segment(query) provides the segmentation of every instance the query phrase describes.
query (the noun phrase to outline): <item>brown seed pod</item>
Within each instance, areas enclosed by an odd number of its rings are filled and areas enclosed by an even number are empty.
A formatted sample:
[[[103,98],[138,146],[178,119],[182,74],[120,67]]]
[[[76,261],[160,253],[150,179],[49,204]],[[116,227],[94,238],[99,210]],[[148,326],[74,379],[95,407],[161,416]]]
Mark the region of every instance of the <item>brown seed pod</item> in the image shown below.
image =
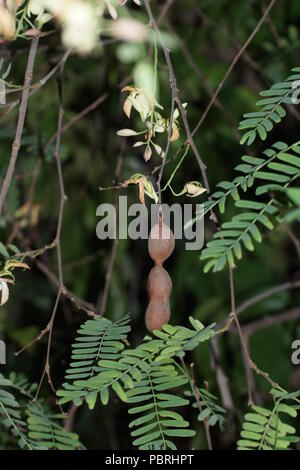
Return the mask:
[[[165,260],[172,254],[175,245],[173,233],[168,226],[160,221],[159,223],[153,226],[149,235],[148,244],[148,250],[151,258],[152,258],[156,265],[162,265]]]
[[[154,266],[150,272],[147,283],[147,291],[149,299],[153,300],[156,299],[169,299],[171,294],[172,288],[172,281],[167,271],[161,266]]]
[[[163,300],[163,299],[155,299],[150,301],[146,311],[145,320],[148,331],[161,330],[164,324],[168,323],[170,316],[170,307],[168,299]]]

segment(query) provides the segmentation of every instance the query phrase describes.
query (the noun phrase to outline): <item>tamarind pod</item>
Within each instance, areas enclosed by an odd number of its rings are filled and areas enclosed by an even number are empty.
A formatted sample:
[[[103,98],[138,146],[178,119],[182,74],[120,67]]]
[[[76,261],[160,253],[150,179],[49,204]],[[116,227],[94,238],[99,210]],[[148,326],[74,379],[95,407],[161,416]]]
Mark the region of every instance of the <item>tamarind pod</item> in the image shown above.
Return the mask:
[[[154,266],[150,271],[147,283],[147,288],[148,298],[152,300],[155,299],[169,299],[171,295],[172,289],[172,281],[167,271],[161,266]]]
[[[175,243],[173,233],[169,227],[162,222],[153,226],[150,232],[148,242],[148,249],[150,256],[156,265],[162,265],[165,260],[171,255],[174,249]]]
[[[154,330],[161,330],[164,325],[168,323],[171,314],[170,309],[169,301],[166,299],[154,299],[149,302],[146,312],[145,319],[146,326],[149,332],[151,332]]]

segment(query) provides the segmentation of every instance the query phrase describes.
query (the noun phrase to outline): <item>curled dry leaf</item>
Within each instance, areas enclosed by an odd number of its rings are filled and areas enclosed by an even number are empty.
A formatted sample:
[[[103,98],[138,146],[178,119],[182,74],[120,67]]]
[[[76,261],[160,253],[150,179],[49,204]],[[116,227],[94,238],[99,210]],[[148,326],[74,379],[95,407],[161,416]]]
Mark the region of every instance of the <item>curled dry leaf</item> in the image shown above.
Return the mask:
[[[16,268],[30,269],[30,268],[26,263],[13,259],[9,260],[8,259],[5,263],[5,269],[8,270]]]
[[[124,187],[126,187],[130,184],[138,184],[139,186],[139,199],[142,204],[145,204],[144,195],[145,194],[149,197],[154,200],[157,205],[158,201],[158,197],[155,191],[151,182],[142,174],[139,173],[132,175],[131,178],[124,181]]]
[[[128,100],[139,114],[143,122],[150,116],[153,110],[153,103],[149,101],[149,99],[143,90],[135,86],[127,85],[121,89],[121,92],[130,92],[126,100]],[[127,113],[129,105],[125,101],[126,105],[124,110],[124,106],[123,109],[128,118],[129,117]],[[131,107],[130,110],[131,112]]]
[[[187,182],[185,185],[185,189],[187,193],[190,197],[195,197],[200,195],[206,191],[206,189],[202,187],[201,183],[197,181],[193,181],[191,182]]]
[[[134,86],[128,85],[124,86],[121,90],[121,92],[128,92],[126,91],[131,92],[138,91],[138,88]]]
[[[133,106],[131,101],[127,98],[126,98],[125,102],[124,100],[123,110],[125,114],[129,119],[131,115],[132,106]]]
[[[13,279],[9,277],[2,277],[1,275],[1,282],[4,282],[8,284],[12,284],[13,286],[14,282],[14,279]]]
[[[8,301],[9,297],[9,289],[7,283],[4,281],[0,281],[0,294],[1,298],[0,302],[0,306],[2,306]]]
[[[0,32],[3,36],[5,40],[13,40],[15,35],[15,19],[13,14],[9,11],[5,5],[1,1],[0,6]]]
[[[138,183],[139,185],[139,199],[142,204],[145,205],[145,201],[144,196],[145,192],[144,191],[144,185],[142,179],[140,179]]]
[[[178,140],[180,134],[179,133],[179,129],[177,125],[175,124],[177,123],[173,123],[172,128],[171,142]]]

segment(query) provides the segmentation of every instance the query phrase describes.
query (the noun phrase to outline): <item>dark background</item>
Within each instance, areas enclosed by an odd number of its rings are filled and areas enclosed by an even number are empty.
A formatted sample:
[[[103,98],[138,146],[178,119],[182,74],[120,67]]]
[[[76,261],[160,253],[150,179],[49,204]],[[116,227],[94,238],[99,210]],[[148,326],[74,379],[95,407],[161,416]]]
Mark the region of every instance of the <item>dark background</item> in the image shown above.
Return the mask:
[[[129,78],[136,63],[148,57],[148,47],[139,45],[136,58],[115,42],[106,44],[87,57],[72,55],[67,62],[63,78],[64,124],[104,92],[109,95],[105,101],[63,134],[62,145],[63,176],[68,200],[65,207],[61,242],[65,285],[81,298],[95,305],[101,299],[112,242],[98,240],[95,231],[98,220],[95,215],[98,204],[114,201],[114,190],[101,191],[97,188],[115,185],[114,174],[123,139],[116,136],[116,131],[124,126],[138,128],[137,114],[130,122],[121,111],[122,101],[119,84]],[[213,190],[219,181],[234,179],[234,168],[246,151],[240,145],[235,132],[243,113],[254,111],[259,91],[287,77],[292,67],[299,66],[299,36],[300,4],[297,0],[287,1],[279,0],[225,84],[219,97],[223,110],[213,107],[194,139],[208,170],[208,177]],[[210,100],[208,89],[215,90],[235,55],[254,29],[266,5],[261,0],[216,1],[174,1],[161,25],[161,30],[169,33],[172,43],[171,54],[182,102],[188,102],[188,120],[193,129]],[[57,128],[57,84],[54,78],[30,99],[23,138],[15,176],[7,198],[9,210],[13,215],[28,199],[34,170],[39,159],[41,163],[32,202],[41,205],[37,223],[20,227],[26,241],[33,249],[50,243],[55,235],[59,202],[59,191],[52,145],[45,156],[42,149]],[[46,353],[46,337],[16,358],[13,353],[23,347],[47,325],[57,290],[32,259],[27,259],[31,271],[16,271],[16,284],[10,291],[10,301],[0,310],[0,337],[7,342],[7,365],[0,368],[3,373],[14,371],[25,374],[32,382],[40,380]],[[206,324],[223,320],[230,311],[229,281],[227,272],[204,274],[198,252],[186,251],[182,242],[177,242],[175,251],[166,264],[174,285],[171,302],[173,324],[187,324],[189,314]],[[130,311],[132,316],[131,344],[138,344],[145,333],[144,314],[147,303],[145,285],[152,262],[148,255],[146,241],[121,240],[118,245],[105,315],[114,321]],[[257,245],[254,253],[246,253],[235,271],[237,305],[269,287],[300,278],[299,257],[284,228],[280,226],[265,235],[262,245]],[[300,386],[300,369],[291,363],[291,342],[299,336],[299,322],[287,322],[261,330],[250,337],[250,350],[253,360],[285,388],[292,390]],[[97,406],[93,413],[83,406],[75,413],[73,428],[89,449],[130,449],[127,408],[114,397],[106,407]],[[226,333],[220,341],[221,363],[228,378],[235,411],[228,414],[224,434],[216,426],[212,431],[214,448],[225,449],[234,447],[247,401],[247,386],[239,341],[236,335]],[[51,349],[51,371],[55,387],[60,388],[77,328],[87,317],[63,296],[56,318]],[[241,316],[242,325],[264,316],[279,313],[299,304],[299,290],[280,292],[245,311]],[[41,39],[35,68],[34,83],[45,75],[63,54],[59,33]],[[13,83],[22,83],[27,59],[28,43],[19,39],[16,43],[0,45],[0,54],[13,65],[10,77]],[[120,182],[136,173],[149,174],[161,160],[155,156],[145,165],[141,150],[132,148],[133,140],[129,138],[126,146]],[[251,151],[255,154],[279,139],[291,144],[299,138],[299,113],[292,113],[270,134],[266,142],[253,145]],[[10,154],[18,107],[9,114],[1,113],[0,148],[0,176],[4,178]],[[210,391],[221,397],[210,362],[209,347],[206,343],[187,360],[196,364],[197,381],[202,387],[204,380],[208,381]],[[201,180],[196,160],[190,152],[175,177],[174,186],[178,192],[188,180]],[[168,115],[170,108],[170,86],[163,54],[159,51],[159,100]],[[195,411],[190,407],[188,418],[198,432],[193,440],[179,443],[187,448],[206,449],[202,423],[197,423]],[[256,401],[266,406],[270,405],[269,383],[254,376]],[[4,214],[1,218],[1,241],[5,244],[15,226]],[[52,271],[56,272],[56,253],[50,250],[37,258]],[[192,200],[184,196],[178,199],[166,190],[163,194],[165,203],[188,203]],[[138,188],[133,186],[118,193],[128,196],[130,203],[138,202]],[[54,401],[46,380],[40,393],[52,405]],[[132,13],[147,24],[145,10],[132,7]],[[171,145],[170,156],[185,141],[183,129],[179,141]],[[165,2],[152,2],[154,14],[158,16]],[[164,177],[165,182],[177,163],[173,162],[166,166]],[[231,201],[222,220],[230,220],[234,209]],[[207,219],[206,238],[211,239],[213,229]],[[21,249],[20,240],[13,241]],[[205,194],[196,201],[205,201]],[[156,175],[152,180],[155,187]]]

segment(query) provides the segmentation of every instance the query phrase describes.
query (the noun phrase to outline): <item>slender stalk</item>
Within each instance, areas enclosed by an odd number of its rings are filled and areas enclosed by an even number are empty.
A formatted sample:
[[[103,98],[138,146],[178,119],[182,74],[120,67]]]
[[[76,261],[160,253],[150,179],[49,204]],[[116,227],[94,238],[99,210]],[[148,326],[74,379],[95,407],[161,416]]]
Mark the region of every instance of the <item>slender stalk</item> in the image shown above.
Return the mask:
[[[33,74],[33,70],[37,51],[39,42],[39,37],[32,38],[32,40],[29,52],[27,65],[25,75],[23,92],[22,93],[21,101],[15,137],[13,142],[10,160],[5,178],[3,184],[0,195],[0,214],[2,213],[3,205],[12,180],[18,156],[21,143],[28,103],[30,89],[30,85],[32,80]]]

